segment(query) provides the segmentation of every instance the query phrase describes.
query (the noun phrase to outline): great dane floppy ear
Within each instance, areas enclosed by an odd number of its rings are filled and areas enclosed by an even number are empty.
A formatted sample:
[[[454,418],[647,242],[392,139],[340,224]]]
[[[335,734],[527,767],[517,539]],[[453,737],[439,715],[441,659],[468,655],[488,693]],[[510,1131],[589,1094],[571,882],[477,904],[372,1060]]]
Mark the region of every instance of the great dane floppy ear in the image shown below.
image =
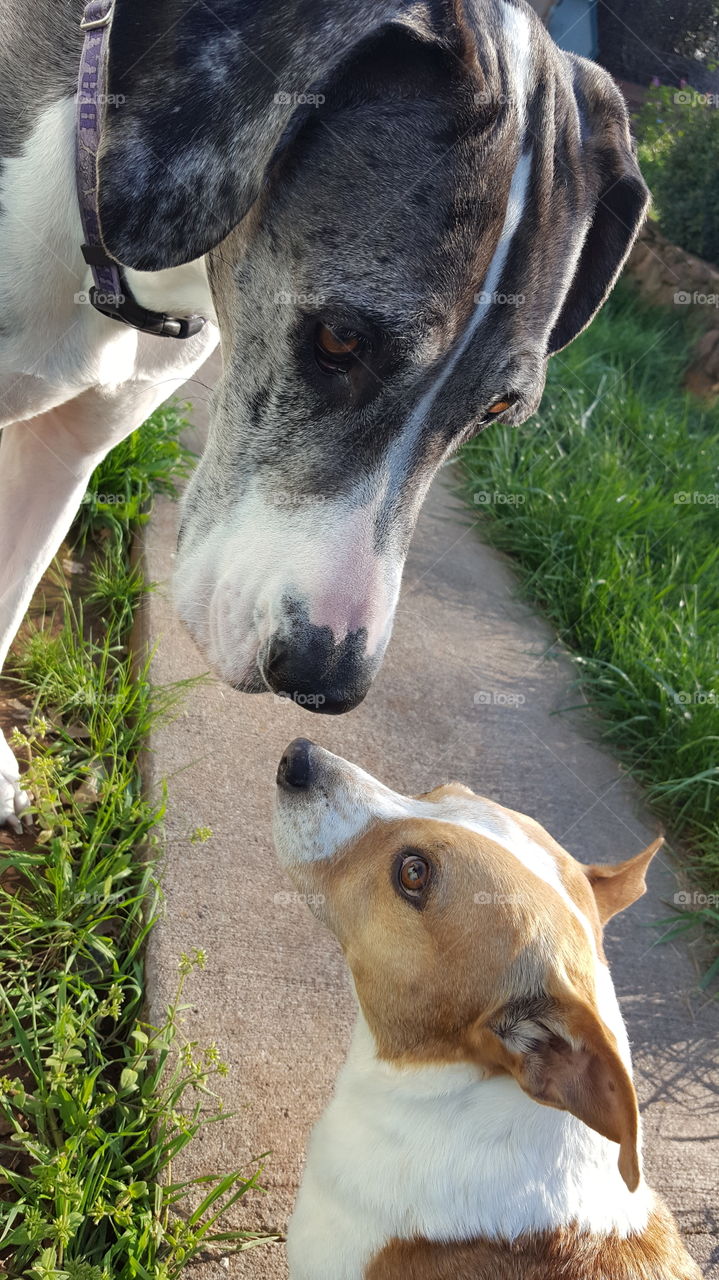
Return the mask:
[[[241,220],[258,195],[268,166],[313,109],[322,85],[354,47],[412,8],[408,21],[415,29],[423,27],[423,5],[403,0],[377,0],[357,6],[356,0],[280,0],[116,0],[110,38],[99,174],[99,214],[102,239],[107,251],[124,265],[141,270],[160,270],[198,258],[222,241]]]
[[[569,344],[589,323],[609,294],[625,261],[644,218],[649,200],[649,193],[635,158],[629,131],[627,111],[620,92],[607,73],[584,59],[565,54],[570,61],[587,165],[587,183],[594,186],[594,209],[569,289],[551,333],[548,354],[553,355]]]

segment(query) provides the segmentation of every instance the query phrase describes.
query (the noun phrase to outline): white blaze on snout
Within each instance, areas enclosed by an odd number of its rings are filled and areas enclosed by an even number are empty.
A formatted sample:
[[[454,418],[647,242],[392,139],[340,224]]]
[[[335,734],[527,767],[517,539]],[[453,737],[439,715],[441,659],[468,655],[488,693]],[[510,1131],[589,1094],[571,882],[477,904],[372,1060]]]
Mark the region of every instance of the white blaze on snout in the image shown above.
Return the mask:
[[[593,936],[588,922],[566,891],[554,859],[549,852],[526,834],[502,807],[469,791],[466,795],[448,794],[435,801],[403,795],[392,790],[354,764],[322,748],[312,746],[312,784],[308,789],[287,795],[278,788],[275,814],[279,856],[285,865],[329,859],[376,822],[407,818],[440,821],[471,831],[505,847],[524,868],[551,886],[585,925],[589,936]]]
[[[310,624],[329,628],[338,643],[348,634],[365,628],[367,632],[366,653],[371,658],[386,644],[388,619],[394,613],[402,568],[379,557],[374,547],[376,511],[373,505],[355,509],[339,518],[329,510],[319,514],[328,516],[321,535],[326,541],[326,557],[324,565],[315,561],[305,579],[305,597],[308,603]]]
[[[552,888],[582,925],[594,950],[594,935],[590,922],[567,891],[554,858],[541,844],[531,838],[501,806],[469,792],[465,795],[449,794],[436,801],[404,796],[391,790],[355,765],[317,746],[312,748],[315,763],[312,787],[286,799],[279,790],[276,805],[276,830],[279,858],[287,865],[331,858],[375,822],[395,820],[399,818],[426,819],[443,822],[471,831],[500,845],[513,855],[518,864]]]
[[[281,788],[277,790],[273,824],[276,850],[281,863],[289,867],[302,863],[329,859],[376,821],[409,816],[413,801],[389,789],[357,766],[321,748],[312,746],[313,782],[307,790],[286,794]]]
[[[254,668],[262,648],[275,635],[292,640],[292,617],[285,612],[289,602],[300,607],[302,621],[330,630],[335,644],[340,644],[349,633],[366,631],[365,656],[379,661],[388,642],[401,579],[402,561],[378,551],[375,545],[376,501],[329,500],[317,495],[278,490],[263,492],[256,481],[238,502],[229,519],[213,528],[207,537],[193,537],[193,521],[210,526],[212,512],[188,510],[175,580],[176,601],[179,613],[222,676],[234,682]]]
[[[532,50],[531,46],[532,34],[529,19],[515,4],[503,0],[503,28],[508,46],[507,68],[512,79],[513,100],[518,113],[521,128],[526,127],[527,104],[529,93],[529,84],[533,69]]]
[[[472,342],[481,325],[492,310],[513,239],[523,217],[532,169],[532,150],[523,151],[520,144],[520,151],[510,186],[502,231],[477,298],[477,303],[463,332],[432,383],[416,405],[403,430],[390,449],[388,459],[388,491],[393,492],[402,481],[426,423],[442,390]],[[503,388],[497,387],[497,396],[501,394]]]

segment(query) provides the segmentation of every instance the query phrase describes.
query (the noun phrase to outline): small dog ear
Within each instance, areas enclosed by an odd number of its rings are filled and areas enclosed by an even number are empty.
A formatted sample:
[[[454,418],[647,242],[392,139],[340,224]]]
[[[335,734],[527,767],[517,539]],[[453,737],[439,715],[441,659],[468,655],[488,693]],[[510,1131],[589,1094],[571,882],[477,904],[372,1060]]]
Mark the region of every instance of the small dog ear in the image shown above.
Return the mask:
[[[628,860],[615,864],[598,864],[582,867],[593,890],[601,922],[603,925],[616,914],[630,906],[646,892],[646,873],[652,860],[664,843],[664,837],[660,836],[639,854]]]
[[[641,1177],[638,1108],[636,1095],[630,1075],[619,1055],[614,1037],[588,1003],[573,995],[557,998],[543,998],[507,1006],[491,1024],[491,1029],[500,1040],[506,1052],[505,1062],[523,1090],[538,1103],[570,1112],[589,1127],[619,1145],[618,1168],[630,1192],[636,1190]]]
[[[572,342],[590,322],[609,294],[628,255],[647,210],[649,193],[634,156],[626,108],[621,93],[607,72],[582,58],[566,55],[573,72],[578,111],[585,131],[584,149],[588,164],[588,180],[595,188],[594,209],[572,279],[551,333],[548,354],[553,355]]]

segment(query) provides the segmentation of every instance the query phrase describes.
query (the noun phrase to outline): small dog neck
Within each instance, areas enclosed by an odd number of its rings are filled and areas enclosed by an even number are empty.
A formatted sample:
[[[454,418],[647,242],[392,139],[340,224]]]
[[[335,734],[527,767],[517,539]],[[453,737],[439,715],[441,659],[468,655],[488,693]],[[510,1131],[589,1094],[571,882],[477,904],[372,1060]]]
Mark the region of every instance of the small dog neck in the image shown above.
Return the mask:
[[[643,1180],[634,1194],[628,1190],[617,1168],[618,1147],[568,1113],[535,1103],[510,1076],[483,1077],[481,1070],[469,1063],[403,1067],[378,1059],[372,1034],[360,1012],[347,1059],[325,1118],[329,1127],[344,1128],[348,1111],[364,1118],[351,1151],[346,1149],[349,1179],[362,1183],[365,1202],[374,1185],[382,1202],[377,1211],[386,1216],[390,1194],[398,1222],[414,1219],[413,1230],[432,1238],[472,1239],[481,1236],[513,1239],[527,1231],[551,1230],[572,1225],[597,1234],[632,1234],[645,1228],[654,1198]]]

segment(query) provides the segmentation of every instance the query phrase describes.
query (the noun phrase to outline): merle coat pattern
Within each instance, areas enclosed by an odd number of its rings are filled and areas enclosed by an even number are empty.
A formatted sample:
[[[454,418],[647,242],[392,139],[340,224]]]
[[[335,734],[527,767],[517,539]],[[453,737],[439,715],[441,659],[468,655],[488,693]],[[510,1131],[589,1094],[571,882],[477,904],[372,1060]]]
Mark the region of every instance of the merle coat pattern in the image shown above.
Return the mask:
[[[359,7],[350,1],[115,0],[99,175],[101,231],[106,249],[122,263],[138,302],[156,309],[211,317],[202,333],[183,343],[136,334],[82,305],[87,283],[74,185],[73,97],[80,45],[78,0],[40,0],[28,24],[20,0],[1,0],[0,123],[0,426],[0,664],[41,574],[66,532],[96,461],[198,368],[220,336],[224,371],[214,396],[208,445],[185,499],[176,580],[177,608],[216,671],[241,691],[280,691],[326,712],[345,712],[364,698],[388,643],[406,550],[422,499],[439,464],[464,440],[496,418],[521,424],[539,403],[548,359],[586,325],[612,286],[643,217],[648,195],[634,160],[622,98],[606,72],[556,48],[524,0],[379,0]],[[16,825],[25,800],[12,754],[0,735],[0,818]]]

